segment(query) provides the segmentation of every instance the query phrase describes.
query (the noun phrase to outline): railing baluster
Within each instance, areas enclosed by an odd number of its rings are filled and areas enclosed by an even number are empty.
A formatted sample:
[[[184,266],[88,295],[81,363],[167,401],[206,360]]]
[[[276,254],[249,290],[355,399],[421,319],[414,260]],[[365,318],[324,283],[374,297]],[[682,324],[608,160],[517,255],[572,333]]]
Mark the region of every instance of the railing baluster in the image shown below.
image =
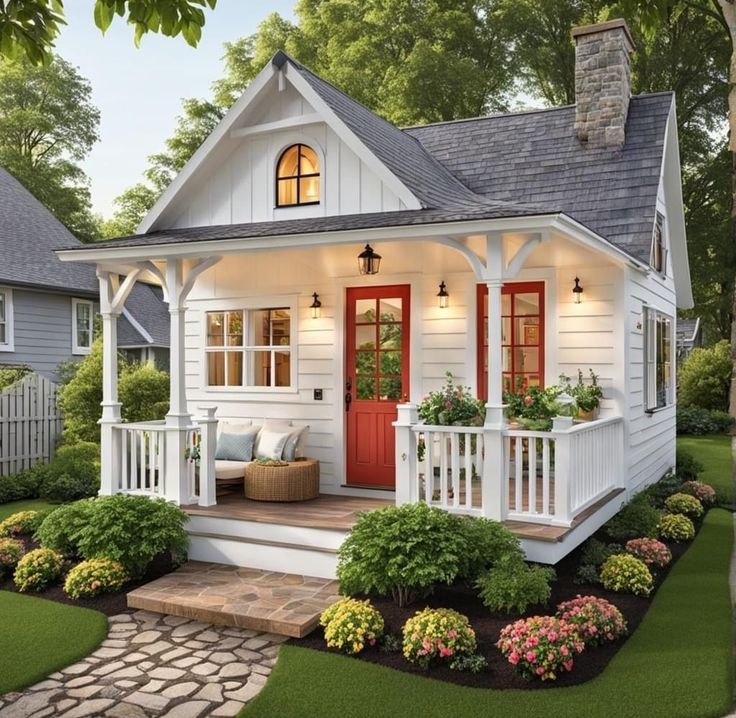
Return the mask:
[[[450,434],[451,462],[451,480],[452,502],[453,507],[458,508],[460,499],[460,471],[459,448],[460,442],[458,433],[454,432]],[[448,504],[450,503],[448,494]]]
[[[524,468],[523,445],[524,440],[521,436],[517,436],[515,446],[515,510],[518,512],[523,512],[523,472]]]
[[[546,438],[543,439],[542,456],[542,513],[547,517],[550,513],[550,508],[549,504],[550,490],[550,440]]]
[[[432,500],[434,484],[434,464],[433,460],[434,446],[434,434],[431,432],[425,432],[425,500],[427,504],[431,504]]]
[[[528,512],[532,514],[537,513],[536,499],[537,479],[537,438],[532,436],[529,440],[529,457],[528,480]]]
[[[440,496],[439,500],[440,506],[445,506],[447,501],[447,481],[448,477],[447,444],[447,434],[443,433],[440,436]]]
[[[477,443],[474,437],[476,435],[465,433],[465,449],[464,462],[465,478],[464,482],[465,486],[465,499],[464,504],[465,508],[472,508],[473,476],[473,446],[475,443],[477,452]]]
[[[120,480],[121,484],[119,488],[123,491],[127,491],[130,487],[129,463],[128,458],[128,432],[124,429],[120,429],[120,441],[121,467]]]

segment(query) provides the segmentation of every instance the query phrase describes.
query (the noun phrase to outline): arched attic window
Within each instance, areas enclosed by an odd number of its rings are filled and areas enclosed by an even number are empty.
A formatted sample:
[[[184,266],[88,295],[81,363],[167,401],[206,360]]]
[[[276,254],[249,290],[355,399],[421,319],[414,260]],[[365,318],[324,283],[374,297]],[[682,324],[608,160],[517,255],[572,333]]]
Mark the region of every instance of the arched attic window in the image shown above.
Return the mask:
[[[299,143],[292,145],[284,150],[278,161],[276,169],[276,206],[280,207],[318,204],[320,200],[320,176],[319,159],[316,152],[310,146]]]

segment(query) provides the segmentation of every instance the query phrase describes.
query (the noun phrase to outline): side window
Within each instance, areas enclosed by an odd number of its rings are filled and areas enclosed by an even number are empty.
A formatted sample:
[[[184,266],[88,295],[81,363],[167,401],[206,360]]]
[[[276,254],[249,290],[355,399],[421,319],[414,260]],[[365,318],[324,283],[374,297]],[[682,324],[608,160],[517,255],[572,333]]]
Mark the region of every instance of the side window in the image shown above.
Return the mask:
[[[645,407],[647,411],[652,411],[671,405],[673,400],[672,343],[672,318],[652,308],[645,307],[644,311],[645,319],[645,340],[644,344],[645,364]]]
[[[664,216],[657,211],[656,215],[652,241],[650,264],[657,272],[665,273],[667,264],[667,251],[664,222]]]
[[[93,305],[93,301],[72,298],[72,354],[87,354],[91,351],[93,332],[93,322],[94,318]]]
[[[8,288],[0,288],[0,351],[14,351],[13,313],[13,299],[12,290]]]
[[[319,159],[316,152],[309,145],[295,144],[284,150],[278,161],[276,169],[276,207],[282,207],[318,204],[320,200],[320,174]]]

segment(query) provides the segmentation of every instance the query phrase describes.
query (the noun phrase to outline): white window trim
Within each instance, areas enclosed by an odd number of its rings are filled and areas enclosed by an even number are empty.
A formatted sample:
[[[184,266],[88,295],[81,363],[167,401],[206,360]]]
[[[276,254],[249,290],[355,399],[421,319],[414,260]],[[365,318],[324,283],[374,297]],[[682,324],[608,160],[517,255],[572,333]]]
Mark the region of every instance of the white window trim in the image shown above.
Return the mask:
[[[223,300],[208,300],[202,303],[201,337],[202,336],[201,366],[202,388],[208,392],[248,396],[261,395],[294,394],[298,393],[298,297],[294,295],[282,295]],[[211,312],[242,311],[246,312],[254,310],[270,308],[288,308],[290,313],[290,344],[288,349],[291,355],[290,376],[290,385],[286,387],[273,387],[248,385],[224,386],[209,386],[207,353],[207,314]],[[263,347],[245,345],[237,349],[263,349]],[[218,347],[210,347],[212,351],[217,351]]]
[[[655,220],[652,235],[652,239],[650,251],[650,265],[653,271],[663,277],[667,275],[667,268],[669,251],[668,242],[667,222],[665,214],[657,210],[655,213]],[[662,265],[659,270],[655,265],[655,256],[656,244],[655,244],[658,221],[661,217],[661,232],[662,254]]]
[[[674,335],[674,321],[672,316],[652,306],[643,305],[644,341],[643,347],[644,385],[644,405],[646,413],[651,414],[668,408],[674,405],[674,369],[675,365],[674,346],[675,342]],[[658,316],[670,321],[670,380],[666,390],[665,405],[657,406],[657,360],[656,351],[657,345],[656,336],[657,320]],[[649,348],[655,346],[655,352],[651,354]]]
[[[75,298],[72,298],[72,355],[88,355],[91,351],[91,347],[93,340],[94,316],[94,301]],[[86,347],[80,346],[78,341],[77,324],[77,308],[80,304],[89,306],[89,328],[90,346]]]
[[[0,292],[5,296],[6,314],[5,320],[6,330],[6,341],[0,344],[0,352],[14,352],[14,311],[13,292],[12,288],[0,286]]]

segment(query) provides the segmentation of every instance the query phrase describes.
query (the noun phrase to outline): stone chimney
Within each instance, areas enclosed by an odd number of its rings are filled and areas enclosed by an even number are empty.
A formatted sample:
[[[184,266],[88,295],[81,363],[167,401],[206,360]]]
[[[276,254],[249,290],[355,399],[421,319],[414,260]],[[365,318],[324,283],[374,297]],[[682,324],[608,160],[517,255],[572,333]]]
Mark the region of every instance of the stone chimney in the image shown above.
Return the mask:
[[[621,148],[625,141],[625,128],[630,96],[630,57],[634,49],[633,41],[625,20],[615,19],[607,22],[574,28],[571,33],[576,42],[575,81],[576,104],[575,131],[579,140],[592,148]]]

